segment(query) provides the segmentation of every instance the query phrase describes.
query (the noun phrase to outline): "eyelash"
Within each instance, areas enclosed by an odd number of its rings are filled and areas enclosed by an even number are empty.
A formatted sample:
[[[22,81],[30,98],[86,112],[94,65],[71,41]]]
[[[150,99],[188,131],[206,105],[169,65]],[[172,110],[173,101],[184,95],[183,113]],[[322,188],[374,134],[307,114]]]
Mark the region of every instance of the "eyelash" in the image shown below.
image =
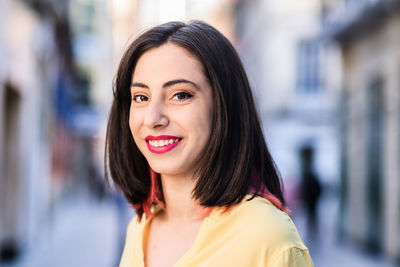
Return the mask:
[[[174,94],[172,98],[173,99],[179,101],[183,101],[183,100],[192,98],[193,96],[192,94],[185,92],[179,92],[175,94]],[[179,98],[179,96],[184,96],[184,98],[182,99]],[[177,99],[174,98],[178,97],[177,98]]]
[[[192,94],[185,92],[178,92],[173,95],[172,99],[178,101],[184,101],[184,100],[192,98],[193,96]],[[137,103],[141,103],[147,101],[148,101],[148,97],[144,95],[141,94],[137,94],[132,97],[132,101],[136,102]]]
[[[148,97],[144,95],[138,94],[139,95],[135,95],[132,97],[132,101],[134,101],[138,103],[141,103],[148,100]],[[138,98],[140,98],[140,101],[138,101]],[[144,98],[146,99],[143,99]]]

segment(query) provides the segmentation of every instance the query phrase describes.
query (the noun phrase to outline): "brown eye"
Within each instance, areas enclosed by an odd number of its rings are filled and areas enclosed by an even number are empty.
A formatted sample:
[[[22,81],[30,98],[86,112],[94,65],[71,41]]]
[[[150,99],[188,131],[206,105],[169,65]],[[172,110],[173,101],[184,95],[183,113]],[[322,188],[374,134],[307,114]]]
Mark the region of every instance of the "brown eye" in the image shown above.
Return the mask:
[[[193,95],[186,92],[181,92],[174,94],[174,95],[172,99],[180,101],[183,100],[188,99],[192,97],[193,97]]]
[[[148,97],[144,96],[146,95],[141,95],[139,94],[134,96],[133,96],[132,100],[138,103],[139,103],[143,102],[148,101]]]

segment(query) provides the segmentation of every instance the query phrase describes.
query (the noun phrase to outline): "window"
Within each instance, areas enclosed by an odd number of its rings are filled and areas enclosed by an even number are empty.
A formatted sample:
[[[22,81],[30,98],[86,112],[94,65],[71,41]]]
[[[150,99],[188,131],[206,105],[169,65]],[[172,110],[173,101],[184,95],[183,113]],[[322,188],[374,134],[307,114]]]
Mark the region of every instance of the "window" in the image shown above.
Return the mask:
[[[321,47],[320,43],[316,40],[306,40],[300,41],[297,47],[297,79],[296,83],[297,91],[303,93],[314,93],[319,91],[321,87],[322,83],[321,78],[321,52]]]

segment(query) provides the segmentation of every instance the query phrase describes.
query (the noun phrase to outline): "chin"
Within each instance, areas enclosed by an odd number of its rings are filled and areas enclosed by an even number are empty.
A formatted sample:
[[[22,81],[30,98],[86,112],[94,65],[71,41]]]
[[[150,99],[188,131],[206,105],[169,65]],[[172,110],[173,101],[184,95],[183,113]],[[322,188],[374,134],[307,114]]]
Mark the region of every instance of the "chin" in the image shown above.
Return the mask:
[[[150,166],[152,170],[153,170],[157,173],[161,174],[165,174],[176,173],[175,167],[174,169],[171,165],[172,164],[165,164],[149,163]]]
[[[181,175],[181,174],[186,172],[182,170],[183,169],[178,167],[180,166],[174,166],[170,164],[149,164],[152,169],[157,173],[158,173],[162,175],[175,176]]]

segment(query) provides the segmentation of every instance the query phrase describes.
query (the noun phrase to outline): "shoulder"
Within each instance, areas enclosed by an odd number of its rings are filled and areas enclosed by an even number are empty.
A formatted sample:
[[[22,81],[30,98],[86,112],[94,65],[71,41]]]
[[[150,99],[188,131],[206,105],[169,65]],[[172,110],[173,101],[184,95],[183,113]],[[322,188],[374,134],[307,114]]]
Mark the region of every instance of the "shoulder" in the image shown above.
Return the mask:
[[[310,256],[308,250],[301,249],[296,247],[292,248],[290,248],[286,250],[272,260],[270,264],[267,266],[280,267],[288,266],[307,267],[313,267],[314,265]]]
[[[303,243],[293,222],[287,213],[284,212],[275,207],[269,200],[261,197],[256,197],[250,200],[247,197],[238,208],[237,212],[242,215],[241,218],[249,227],[246,228],[253,229],[260,236],[267,241],[271,241],[275,244],[281,244],[282,246],[293,247],[306,248]]]
[[[250,200],[248,195],[241,203],[226,212],[218,213],[217,217],[226,225],[227,229],[234,231],[239,242],[248,244],[252,249],[256,248],[264,251],[268,251],[270,257],[275,256],[277,257],[286,251],[295,248],[299,250],[307,251],[307,247],[303,243],[293,222],[287,214],[277,208],[267,200],[261,197],[256,197]]]

